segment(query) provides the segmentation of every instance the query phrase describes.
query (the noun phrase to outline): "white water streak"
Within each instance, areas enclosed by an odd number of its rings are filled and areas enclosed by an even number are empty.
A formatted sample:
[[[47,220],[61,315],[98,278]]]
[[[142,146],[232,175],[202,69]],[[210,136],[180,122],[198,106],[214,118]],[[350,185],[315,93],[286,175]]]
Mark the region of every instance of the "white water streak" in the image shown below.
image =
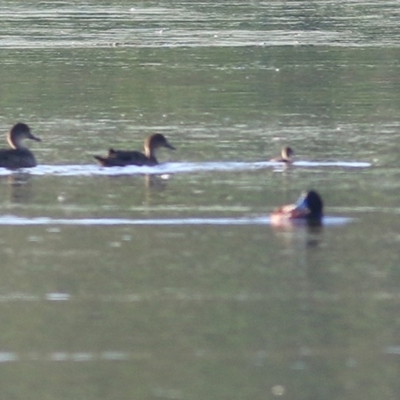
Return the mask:
[[[216,171],[237,171],[267,169],[269,168],[281,170],[287,166],[283,163],[264,161],[258,162],[201,162],[197,163],[183,162],[179,162],[166,163],[155,166],[137,166],[115,167],[108,168],[95,165],[40,165],[36,167],[27,169],[20,169],[19,172],[29,173],[31,175],[43,176],[47,175],[54,176],[92,176],[103,175],[107,176],[130,175],[164,175],[182,173],[192,173]],[[341,168],[358,169],[371,167],[371,163],[354,161],[297,161],[292,164],[292,167],[310,168]],[[13,171],[4,168],[0,168],[0,176],[5,176],[13,174]]]
[[[175,225],[177,226],[186,225],[266,225],[270,224],[269,216],[225,218],[176,218],[154,219],[139,219],[117,218],[94,218],[68,219],[44,217],[37,217],[33,218],[10,215],[5,215],[0,217],[0,225],[7,226],[49,225],[90,226],[107,226],[130,225],[149,225],[156,226],[164,225],[168,226]],[[323,225],[343,225],[352,221],[352,218],[340,217],[324,217],[322,221]]]

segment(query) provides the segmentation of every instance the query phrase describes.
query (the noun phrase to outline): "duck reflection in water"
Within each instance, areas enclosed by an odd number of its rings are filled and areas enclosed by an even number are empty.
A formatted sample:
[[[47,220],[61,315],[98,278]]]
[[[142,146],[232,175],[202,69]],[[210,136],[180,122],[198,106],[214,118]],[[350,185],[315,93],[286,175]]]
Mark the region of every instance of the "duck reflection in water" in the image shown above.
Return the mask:
[[[318,248],[320,244],[322,236],[323,206],[323,202],[320,195],[314,190],[310,190],[302,195],[295,204],[284,205],[273,211],[270,216],[270,222],[272,227],[285,243],[292,248],[294,246],[296,249],[295,253],[299,256],[304,253],[300,250],[313,249]]]
[[[285,227],[304,224],[310,227],[319,227],[322,225],[323,213],[323,202],[319,193],[314,190],[309,190],[301,195],[295,204],[284,205],[273,211],[270,216],[271,225],[277,227]]]
[[[160,175],[146,174],[144,178],[145,182],[145,187],[149,189],[160,191],[166,190],[167,186],[167,182],[170,177],[169,175]]]
[[[105,167],[112,167],[119,166],[119,167],[131,165],[142,166],[153,166],[158,164],[155,154],[156,150],[162,147],[174,150],[175,149],[162,134],[157,133],[150,136],[144,141],[144,153],[137,151],[129,151],[115,150],[110,147],[107,157],[97,156],[93,157],[98,160],[101,165]]]
[[[7,176],[1,177],[1,183],[9,186],[9,201],[14,204],[24,204],[32,202],[32,194],[31,175],[27,173],[17,173],[17,172]]]
[[[41,139],[33,135],[30,130],[29,126],[23,123],[16,123],[10,130],[7,135],[7,140],[12,149],[0,149],[0,167],[11,169],[26,168],[35,167],[37,164],[35,157],[31,151],[23,145],[23,140],[28,139],[37,141],[41,141]]]

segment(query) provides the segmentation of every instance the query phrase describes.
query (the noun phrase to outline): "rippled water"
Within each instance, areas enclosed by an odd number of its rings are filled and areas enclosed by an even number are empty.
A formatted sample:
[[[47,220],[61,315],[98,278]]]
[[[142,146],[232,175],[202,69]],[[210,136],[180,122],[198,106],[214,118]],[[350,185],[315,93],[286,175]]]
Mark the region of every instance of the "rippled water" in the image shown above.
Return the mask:
[[[399,1],[189,1],[37,2],[3,1],[0,13],[0,85],[2,89],[0,125],[4,132],[18,120],[28,123],[43,142],[29,144],[40,164],[30,170],[12,171],[0,169],[0,246],[2,277],[0,284],[0,377],[2,398],[108,399],[241,399],[398,398],[399,302],[399,162]],[[105,154],[109,148],[140,149],[144,138],[154,132],[162,132],[178,150],[160,152],[157,167],[101,168],[92,155]],[[277,206],[294,201],[305,188],[315,188],[322,194],[326,208],[322,226],[295,225],[270,226],[269,213]],[[295,149],[295,161],[291,167],[268,161],[289,144]]]
[[[2,47],[23,48],[116,46],[149,47],[159,48],[170,47],[204,46],[211,47],[305,45],[320,46],[391,46],[399,46],[397,1],[367,2],[347,1],[335,2],[329,1],[307,2],[253,1],[249,2],[231,1],[227,4],[213,3],[208,1],[191,3],[184,1],[171,3],[160,1],[138,2],[124,2],[103,5],[60,2],[56,5],[46,2],[29,4],[25,3],[16,8],[11,1],[9,7],[4,7],[0,13],[2,21]],[[29,24],[29,30],[20,29]]]

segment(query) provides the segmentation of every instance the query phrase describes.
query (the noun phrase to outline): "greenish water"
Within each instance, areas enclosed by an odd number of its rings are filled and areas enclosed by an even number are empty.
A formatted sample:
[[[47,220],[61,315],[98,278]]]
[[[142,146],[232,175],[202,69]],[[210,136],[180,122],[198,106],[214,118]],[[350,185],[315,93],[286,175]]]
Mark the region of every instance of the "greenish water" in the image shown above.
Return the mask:
[[[400,49],[397,1],[355,2],[202,1],[96,2],[25,2],[5,1],[0,12],[0,127],[5,133],[16,120],[26,122],[43,142],[30,144],[40,165],[24,173],[0,170],[0,269],[0,369],[1,397],[7,399],[270,399],[398,399],[399,393],[400,318],[398,313],[400,280],[399,249],[399,109],[400,89],[398,85]],[[140,150],[144,137],[161,131],[178,150],[159,152],[160,167],[105,170],[95,165],[94,154],[105,154],[109,147]],[[320,230],[299,226],[278,229],[270,226],[268,216],[276,206],[294,201],[302,190],[313,187],[324,197],[326,218]],[[289,170],[268,162],[287,143],[295,149],[296,163]]]

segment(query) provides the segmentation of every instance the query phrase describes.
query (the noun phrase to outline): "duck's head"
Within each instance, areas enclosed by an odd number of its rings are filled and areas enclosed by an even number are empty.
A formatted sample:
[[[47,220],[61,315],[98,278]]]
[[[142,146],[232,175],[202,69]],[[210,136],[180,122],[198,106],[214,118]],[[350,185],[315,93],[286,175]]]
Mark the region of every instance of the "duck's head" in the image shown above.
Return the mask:
[[[295,208],[296,211],[304,213],[304,216],[311,219],[313,218],[318,219],[323,216],[323,202],[321,197],[315,190],[311,190],[302,194],[296,203]]]
[[[16,123],[10,130],[7,136],[7,140],[10,145],[13,149],[24,148],[22,141],[25,139],[29,139],[37,141],[41,141],[41,139],[33,135],[30,130],[29,126],[24,123]]]
[[[294,152],[292,148],[288,146],[284,146],[281,151],[281,155],[284,160],[289,160],[294,154]]]
[[[154,151],[158,148],[163,147],[170,149],[175,150],[175,146],[174,148],[167,140],[164,135],[158,133],[150,136],[145,140],[144,148],[145,148],[146,155],[152,155]]]

